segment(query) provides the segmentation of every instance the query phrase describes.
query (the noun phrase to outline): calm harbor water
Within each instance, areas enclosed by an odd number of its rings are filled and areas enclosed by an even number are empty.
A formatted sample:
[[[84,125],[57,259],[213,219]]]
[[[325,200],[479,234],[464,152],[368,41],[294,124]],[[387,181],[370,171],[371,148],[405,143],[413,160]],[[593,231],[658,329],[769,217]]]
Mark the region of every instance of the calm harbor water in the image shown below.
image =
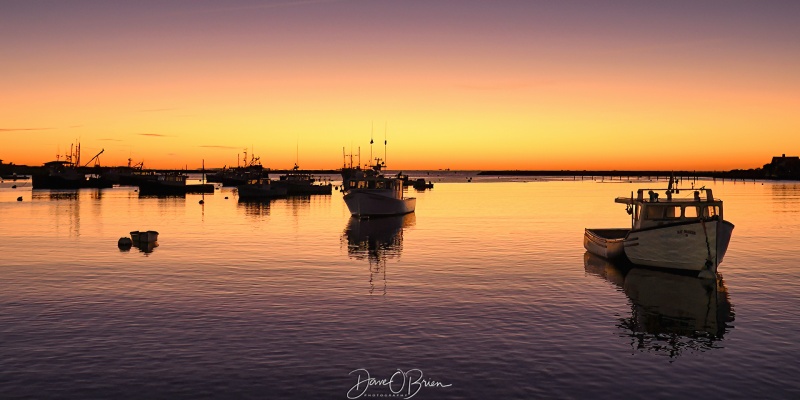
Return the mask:
[[[33,191],[23,183],[0,185],[0,398],[414,398],[418,399],[557,398],[799,398],[800,266],[800,183],[700,181],[725,201],[725,218],[737,225],[717,282],[649,270],[621,268],[585,254],[581,243],[584,227],[624,227],[630,222],[623,206],[612,201],[640,187],[665,186],[665,182],[613,182],[478,177],[468,184],[465,174],[436,173],[434,190],[417,193],[417,212],[406,217],[352,221],[340,194],[275,200],[265,204],[239,204],[232,189],[222,188],[199,205],[200,194],[179,198],[140,198],[131,187],[71,192]],[[115,243],[130,230],[159,230],[158,247],[120,251]]]

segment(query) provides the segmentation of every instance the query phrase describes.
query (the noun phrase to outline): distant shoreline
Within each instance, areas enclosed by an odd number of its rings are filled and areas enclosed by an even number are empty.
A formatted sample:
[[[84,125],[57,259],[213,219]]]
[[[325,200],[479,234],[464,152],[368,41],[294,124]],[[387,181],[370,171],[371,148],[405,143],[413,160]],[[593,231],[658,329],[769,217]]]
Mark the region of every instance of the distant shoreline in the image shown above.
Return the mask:
[[[732,179],[771,179],[766,177],[763,170],[759,169],[752,169],[748,170],[714,171],[699,171],[677,170],[672,171],[662,170],[504,170],[482,171],[477,175],[490,176],[554,176],[593,177],[662,177],[709,178]]]
[[[800,175],[788,174],[781,176],[772,176],[760,167],[755,169],[722,171],[657,170],[481,170],[402,170],[410,172],[425,172],[450,173],[465,172],[480,176],[518,176],[541,177],[548,176],[585,178],[602,177],[625,179],[623,178],[667,178],[671,176],[683,178],[706,178],[740,180],[800,180]],[[47,169],[43,166],[33,166],[10,164],[2,164],[0,170],[1,175],[11,175],[15,173],[19,175],[26,175],[47,174]],[[100,173],[114,169],[125,169],[130,167],[120,166],[116,167],[79,167],[80,171],[87,174]],[[203,169],[167,169],[155,168],[141,170],[145,172],[161,173],[168,172],[201,173]],[[307,169],[299,172],[313,174],[339,174],[342,169]],[[265,168],[264,172],[271,174],[284,174],[294,171],[290,169],[270,169]],[[206,168],[205,173],[213,173],[223,168]]]

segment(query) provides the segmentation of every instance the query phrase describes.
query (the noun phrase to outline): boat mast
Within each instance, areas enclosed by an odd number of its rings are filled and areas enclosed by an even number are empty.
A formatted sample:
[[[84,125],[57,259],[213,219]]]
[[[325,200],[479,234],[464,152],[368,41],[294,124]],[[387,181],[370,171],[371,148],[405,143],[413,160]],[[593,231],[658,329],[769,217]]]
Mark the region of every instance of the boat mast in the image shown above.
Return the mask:
[[[201,182],[203,185],[207,182],[205,182],[205,177],[204,158],[202,161],[202,177]],[[204,196],[205,192],[204,188],[201,187],[201,199],[199,202],[199,204],[204,205]]]
[[[373,147],[374,139],[373,141],[374,135],[374,122],[373,120],[371,127],[371,131],[370,150],[370,157],[369,159],[371,163],[373,160]]]
[[[387,131],[388,123],[385,123],[384,142],[384,157],[383,161],[385,167],[386,164],[387,156]]]

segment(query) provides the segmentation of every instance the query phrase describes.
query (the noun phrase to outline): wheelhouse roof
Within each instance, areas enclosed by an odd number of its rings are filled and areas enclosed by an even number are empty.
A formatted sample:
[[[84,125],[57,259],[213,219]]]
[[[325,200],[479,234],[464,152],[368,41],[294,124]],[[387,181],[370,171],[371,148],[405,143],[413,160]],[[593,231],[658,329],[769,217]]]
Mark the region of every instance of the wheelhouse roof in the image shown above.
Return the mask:
[[[652,189],[647,188],[643,189],[638,189],[636,197],[626,196],[620,196],[615,199],[616,203],[626,204],[630,205],[635,204],[650,204],[669,205],[684,206],[688,204],[721,205],[722,201],[713,197],[712,190],[704,188],[694,189],[690,188],[676,189],[669,189],[665,188],[657,189]],[[690,197],[675,197],[676,194],[680,194],[680,192],[686,192],[693,195]],[[702,196],[698,199],[693,196],[694,192],[705,192],[705,196]],[[651,200],[649,195],[650,191],[659,194],[658,198]],[[672,198],[667,198],[666,193],[673,193]]]

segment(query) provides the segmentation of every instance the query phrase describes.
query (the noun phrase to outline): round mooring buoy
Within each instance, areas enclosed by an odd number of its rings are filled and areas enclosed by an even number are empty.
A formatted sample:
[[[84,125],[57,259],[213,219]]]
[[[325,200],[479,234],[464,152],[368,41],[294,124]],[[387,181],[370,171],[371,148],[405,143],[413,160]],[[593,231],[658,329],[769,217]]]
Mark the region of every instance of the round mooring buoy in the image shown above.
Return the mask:
[[[132,246],[132,242],[131,238],[127,237],[121,237],[118,241],[118,246],[119,248],[124,250],[126,249],[130,249]]]
[[[17,185],[11,185],[13,186],[10,188],[15,189],[17,188]]]
[[[23,201],[23,197],[21,196],[20,195],[17,199],[18,203],[19,202]]]
[[[223,198],[227,200],[228,198],[228,196],[226,196]]]
[[[205,204],[204,203],[204,200],[200,200],[198,203],[201,205]]]

